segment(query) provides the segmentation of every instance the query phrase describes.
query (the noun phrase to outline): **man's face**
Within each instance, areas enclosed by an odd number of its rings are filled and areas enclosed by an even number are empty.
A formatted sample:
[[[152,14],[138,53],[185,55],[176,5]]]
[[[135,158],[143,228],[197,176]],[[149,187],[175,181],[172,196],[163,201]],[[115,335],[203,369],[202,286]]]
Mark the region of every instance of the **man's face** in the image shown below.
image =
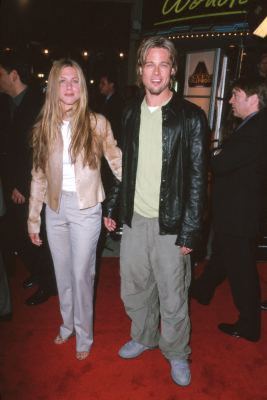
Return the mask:
[[[11,95],[13,86],[12,81],[13,83],[12,74],[13,71],[12,70],[9,74],[0,64],[0,92],[7,93],[5,94]]]
[[[113,93],[114,89],[114,83],[109,82],[106,77],[102,77],[100,80],[99,85],[99,89],[101,94],[105,96],[107,96]]]
[[[169,90],[169,86],[172,74],[174,74],[174,69],[172,68],[172,64],[169,51],[167,49],[154,47],[148,50],[145,61],[144,65],[140,68],[140,72],[142,79],[143,84],[145,88],[150,94],[155,95],[159,95],[164,92]]]
[[[255,108],[255,95],[249,96],[241,89],[237,88],[233,88],[232,95],[229,101],[229,103],[232,105],[233,115],[239,118],[244,119],[253,112],[257,111]]]
[[[260,75],[265,78],[267,78],[267,56],[264,56],[261,60],[259,64],[258,63],[259,71]]]
[[[59,99],[64,110],[66,111],[70,109],[80,98],[80,83],[79,79],[78,74],[75,68],[69,66],[62,68],[59,78]]]

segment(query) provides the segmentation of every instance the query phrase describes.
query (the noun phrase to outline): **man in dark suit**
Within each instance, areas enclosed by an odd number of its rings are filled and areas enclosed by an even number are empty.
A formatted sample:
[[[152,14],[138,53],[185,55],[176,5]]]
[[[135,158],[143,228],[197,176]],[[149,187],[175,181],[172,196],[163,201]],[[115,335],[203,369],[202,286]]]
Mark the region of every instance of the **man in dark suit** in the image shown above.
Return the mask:
[[[99,82],[99,91],[102,96],[103,100],[100,106],[98,111],[106,117],[110,122],[113,134],[120,148],[121,146],[121,120],[123,105],[123,101],[120,95],[117,90],[117,80],[115,71],[111,68],[101,74]],[[112,172],[105,158],[103,157],[101,167],[101,175],[104,189],[107,194],[110,190],[114,182],[114,177]],[[100,257],[105,246],[106,241],[107,231],[103,225],[101,232],[98,244],[98,253]],[[108,235],[113,239],[118,240],[120,239],[120,234],[116,235],[117,231],[120,233],[120,226],[117,230],[116,232],[112,232]]]
[[[263,166],[266,155],[266,144],[267,109],[267,87],[263,79],[248,79],[242,78],[234,83],[230,101],[234,116],[240,119],[240,123],[220,149],[215,150],[212,156],[211,162],[214,178],[213,192],[212,196],[213,208],[214,250],[213,259],[208,269],[196,283],[193,292],[193,297],[210,299],[217,285],[227,276],[229,280],[234,303],[239,313],[236,323],[221,323],[218,327],[222,332],[237,337],[241,337],[251,341],[257,341],[260,337],[260,294],[259,279],[256,264],[256,242],[259,232],[261,208],[261,193],[263,178]]]
[[[121,143],[121,130],[120,123],[121,125],[122,104],[122,100],[121,96],[117,93],[117,81],[114,72],[110,70],[102,74],[100,78],[99,85],[99,89],[100,93],[103,97],[103,101],[98,111],[105,116],[109,121],[111,125],[112,130],[114,137],[117,141],[119,147]],[[114,179],[111,171],[105,159],[103,159],[102,162],[101,172],[104,188],[106,193],[109,191]]]
[[[122,99],[117,90],[117,81],[114,72],[110,71],[102,74],[100,78],[99,86],[99,90],[103,98],[103,102],[100,111],[110,122],[114,137],[117,141],[120,146],[121,140],[121,126],[120,128],[121,121],[121,117],[123,104]]]
[[[27,305],[35,305],[46,301],[55,290],[55,281],[52,260],[47,243],[39,249],[32,245],[28,237],[27,229],[28,203],[31,178],[32,160],[32,153],[30,145],[30,131],[43,103],[43,96],[40,90],[29,85],[30,73],[29,66],[20,58],[13,53],[0,55],[0,91],[8,95],[8,121],[1,133],[2,141],[6,147],[5,151],[1,153],[1,164],[3,171],[1,171],[7,205],[6,228],[10,233],[12,245],[8,244],[3,251],[17,251],[31,275],[24,283],[25,288],[31,287],[35,284],[39,285],[38,291],[25,301]]]

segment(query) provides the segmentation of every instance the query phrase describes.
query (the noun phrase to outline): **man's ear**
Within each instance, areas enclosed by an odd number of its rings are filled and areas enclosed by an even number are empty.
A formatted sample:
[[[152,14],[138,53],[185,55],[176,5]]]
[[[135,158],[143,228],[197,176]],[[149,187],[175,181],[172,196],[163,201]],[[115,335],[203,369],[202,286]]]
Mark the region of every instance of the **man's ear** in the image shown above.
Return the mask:
[[[250,96],[251,102],[251,104],[258,106],[259,106],[259,98],[257,94],[254,94]]]
[[[174,77],[177,71],[176,72],[175,68],[172,67],[171,70],[171,76]]]
[[[16,70],[12,70],[10,73],[10,75],[12,82],[14,82],[18,80],[19,78],[20,80],[20,78],[17,71]]]
[[[139,69],[139,73],[141,77],[142,75],[142,67],[140,65]]]

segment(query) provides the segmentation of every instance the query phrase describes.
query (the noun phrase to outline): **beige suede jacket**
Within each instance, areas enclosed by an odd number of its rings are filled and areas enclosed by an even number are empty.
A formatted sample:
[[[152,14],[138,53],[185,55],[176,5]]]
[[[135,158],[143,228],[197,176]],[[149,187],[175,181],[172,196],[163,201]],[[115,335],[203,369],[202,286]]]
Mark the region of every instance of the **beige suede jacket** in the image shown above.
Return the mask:
[[[40,215],[44,201],[53,210],[58,212],[61,198],[63,173],[63,140],[60,134],[59,138],[48,160],[45,173],[40,169],[32,168],[32,174],[31,189],[29,203],[28,233],[39,233],[41,220]],[[105,195],[101,179],[100,168],[101,162],[99,160],[97,169],[93,170],[88,166],[83,167],[83,158],[81,153],[74,165],[75,174],[76,188],[80,209],[91,207],[104,200]],[[121,180],[121,152],[113,136],[110,124],[105,117],[99,114],[95,114],[91,117],[93,130],[102,138],[103,150],[104,155],[113,173],[117,179]]]

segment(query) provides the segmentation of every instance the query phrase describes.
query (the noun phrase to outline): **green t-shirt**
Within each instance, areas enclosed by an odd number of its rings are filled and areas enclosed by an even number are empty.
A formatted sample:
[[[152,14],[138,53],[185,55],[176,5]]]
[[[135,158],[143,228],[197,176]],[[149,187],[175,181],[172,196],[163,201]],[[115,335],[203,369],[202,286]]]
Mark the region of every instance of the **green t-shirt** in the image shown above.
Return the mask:
[[[141,108],[141,118],[139,136],[139,147],[137,173],[134,206],[134,211],[143,216],[149,218],[158,217],[159,211],[159,200],[161,179],[162,161],[162,112],[161,107],[149,108],[144,98]]]

